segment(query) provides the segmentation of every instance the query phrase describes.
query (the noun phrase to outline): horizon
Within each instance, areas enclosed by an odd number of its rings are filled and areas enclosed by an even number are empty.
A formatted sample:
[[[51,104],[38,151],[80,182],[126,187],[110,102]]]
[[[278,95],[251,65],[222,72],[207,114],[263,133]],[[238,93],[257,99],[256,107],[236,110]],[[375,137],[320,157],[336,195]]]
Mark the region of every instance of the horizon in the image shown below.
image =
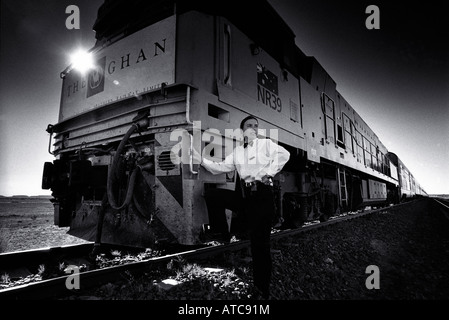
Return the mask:
[[[50,195],[28,195],[18,194],[16,195],[9,196],[1,195],[0,196],[0,197],[5,198],[22,197],[32,198],[35,197],[50,198],[54,196]]]
[[[14,195],[7,196],[3,195],[0,195],[0,197],[6,198],[21,197],[40,197],[51,198],[54,196],[50,195],[41,194],[39,195],[30,195],[20,194],[16,194]],[[449,196],[449,193],[432,193],[428,194],[429,197],[434,196]]]

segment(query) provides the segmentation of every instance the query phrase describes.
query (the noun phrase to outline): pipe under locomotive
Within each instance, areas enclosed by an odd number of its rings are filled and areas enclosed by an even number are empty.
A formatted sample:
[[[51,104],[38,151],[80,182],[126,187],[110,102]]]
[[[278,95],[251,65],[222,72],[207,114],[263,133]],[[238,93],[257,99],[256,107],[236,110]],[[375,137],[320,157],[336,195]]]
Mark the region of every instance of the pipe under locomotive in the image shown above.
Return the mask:
[[[107,1],[100,7],[94,28],[97,41],[92,51],[96,66],[85,75],[69,67],[60,75],[63,79],[59,121],[47,129],[54,147],[55,160],[44,165],[42,188],[52,190],[55,224],[61,227],[71,227],[69,233],[89,241],[146,247],[162,242],[191,245],[203,242],[218,229],[214,224],[216,213],[205,205],[209,191],[220,192],[224,198],[236,188],[236,174],[212,175],[195,163],[184,152],[185,161],[176,161],[180,148],[186,151],[184,137],[191,134],[212,159],[220,160],[242,139],[235,130],[243,118],[250,114],[256,116],[264,134],[289,150],[292,157],[275,179],[276,219],[272,224],[285,228],[296,227],[309,220],[325,220],[339,212],[354,210],[369,205],[386,205],[399,201],[402,194],[398,172],[398,159],[389,157],[389,152],[370,128],[336,89],[336,84],[315,58],[305,55],[295,44],[293,32],[265,0],[250,8],[240,7],[236,1],[219,2],[166,0],[162,1]],[[224,213],[231,232],[244,228],[244,215],[237,210],[226,209]],[[416,185],[415,193],[425,192]]]

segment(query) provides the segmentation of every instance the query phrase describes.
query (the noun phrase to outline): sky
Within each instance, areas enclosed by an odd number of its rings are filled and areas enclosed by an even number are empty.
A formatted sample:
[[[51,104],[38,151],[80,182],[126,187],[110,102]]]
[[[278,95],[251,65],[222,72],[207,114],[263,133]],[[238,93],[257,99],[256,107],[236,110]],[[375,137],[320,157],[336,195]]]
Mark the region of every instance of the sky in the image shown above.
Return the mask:
[[[407,1],[390,1],[268,0],[295,33],[297,46],[307,55],[315,57],[337,83],[337,89],[373,130],[388,150],[397,154],[428,194],[449,194],[449,89],[449,26],[447,22],[447,5],[442,1],[411,2]],[[92,28],[101,0],[1,0],[0,33],[0,195],[49,195],[51,191],[41,190],[43,163],[55,160],[48,152],[49,135],[45,130],[48,124],[57,123],[62,81],[58,75],[70,64],[69,55],[79,47],[90,49],[95,43],[95,34]],[[77,5],[80,11],[80,29],[66,29],[66,20],[69,16],[65,9],[70,5]],[[372,3],[379,8],[379,29],[368,29],[364,22],[372,15],[364,11]]]

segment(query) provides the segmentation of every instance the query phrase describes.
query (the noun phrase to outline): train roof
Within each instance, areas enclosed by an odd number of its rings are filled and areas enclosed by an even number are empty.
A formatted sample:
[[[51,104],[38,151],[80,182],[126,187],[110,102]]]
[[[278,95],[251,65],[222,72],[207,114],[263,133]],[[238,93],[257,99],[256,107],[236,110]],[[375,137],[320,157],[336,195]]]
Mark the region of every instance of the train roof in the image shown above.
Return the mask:
[[[295,42],[295,35],[293,31],[267,0],[262,0],[223,0],[219,1],[201,0],[105,0],[98,10],[97,18],[92,29],[96,32],[97,46],[131,34],[154,23],[174,14],[181,14],[193,10],[213,15],[223,16],[250,37],[258,45],[280,62],[282,66],[296,76],[302,76],[305,80],[310,79],[311,70],[316,59],[305,55]]]
[[[252,34],[266,33],[266,36],[275,36],[283,39],[294,40],[295,34],[273,7],[265,0],[223,0],[219,1],[201,0],[106,0],[98,10],[97,18],[93,28],[96,32],[96,38],[99,40],[104,37],[110,37],[119,32],[125,32],[129,34],[175,13],[183,13],[191,10],[195,10],[213,15],[219,15],[227,18],[238,26]]]

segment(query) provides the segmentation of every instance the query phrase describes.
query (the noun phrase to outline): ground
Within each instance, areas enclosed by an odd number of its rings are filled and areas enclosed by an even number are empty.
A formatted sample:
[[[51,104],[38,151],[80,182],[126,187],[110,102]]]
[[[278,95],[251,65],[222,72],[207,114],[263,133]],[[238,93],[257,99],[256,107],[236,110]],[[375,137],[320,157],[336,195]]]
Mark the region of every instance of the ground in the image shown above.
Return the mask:
[[[2,198],[0,202],[0,253],[56,246],[84,243],[82,240],[67,234],[68,228],[60,228],[54,225],[53,220],[53,206],[48,199],[29,199],[31,198],[9,200]]]
[[[272,299],[277,300],[446,300],[449,296],[449,268],[449,224],[429,207],[426,201],[418,201],[395,208],[388,208],[374,215],[355,219],[345,223],[330,225],[324,228],[272,243],[273,270],[272,285]],[[251,259],[249,253],[220,260],[201,262],[185,262],[190,270],[185,270],[186,265],[164,269],[162,273],[148,274],[145,279],[130,279],[117,285],[111,284],[83,294],[88,297],[102,299],[160,299],[167,300],[202,299],[247,299],[251,283]],[[13,215],[1,218],[1,233],[2,247],[10,251],[50,246],[78,243],[83,241],[66,234],[67,229],[53,226],[51,213],[41,213],[32,215]],[[183,286],[175,286],[169,290],[160,290],[155,284],[169,277],[183,282]],[[224,274],[213,276],[205,276],[206,267],[223,268]],[[185,277],[193,277],[194,281],[185,281]],[[236,295],[236,289],[241,293]]]

